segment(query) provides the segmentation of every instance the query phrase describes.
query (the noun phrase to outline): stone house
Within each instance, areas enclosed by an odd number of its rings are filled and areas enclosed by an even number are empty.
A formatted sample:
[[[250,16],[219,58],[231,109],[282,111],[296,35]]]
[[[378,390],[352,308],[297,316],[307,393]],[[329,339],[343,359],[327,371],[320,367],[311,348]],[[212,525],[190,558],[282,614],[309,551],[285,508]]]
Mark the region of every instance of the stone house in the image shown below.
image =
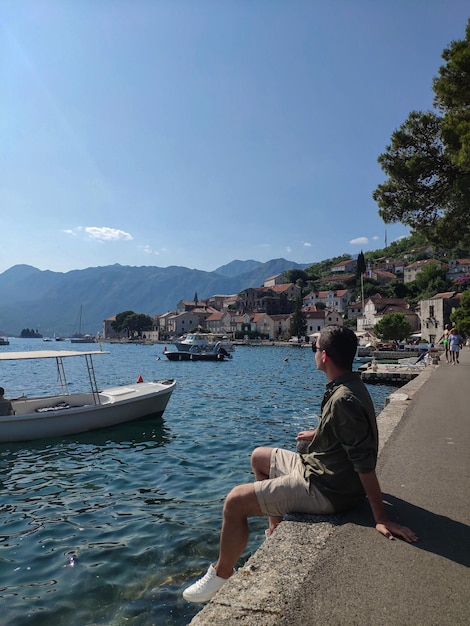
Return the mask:
[[[405,317],[413,330],[419,329],[420,325],[420,320],[418,315],[412,310],[406,300],[398,298],[385,298],[377,294],[368,298],[365,303],[363,315],[357,318],[357,331],[362,332],[373,329],[375,325],[384,315],[392,313],[402,313]]]
[[[324,309],[325,310],[310,310],[304,311],[307,323],[307,335],[319,332],[326,326],[331,325],[343,326],[343,319],[341,314],[337,312]]]
[[[175,315],[176,315],[176,311],[170,311],[163,314],[157,315],[155,318],[155,322],[159,330],[160,336],[165,336],[169,334],[168,325],[168,320]]]
[[[207,318],[217,311],[213,307],[204,306],[200,307],[195,307],[188,311],[178,313],[171,315],[167,318],[167,332],[172,336],[178,336],[184,334],[197,327],[204,328],[205,324]]]
[[[114,339],[118,337],[118,335],[112,326],[112,323],[116,321],[116,316],[112,316],[107,318],[103,321],[102,331],[103,335],[103,339],[106,340]]]
[[[342,289],[338,290],[313,291],[303,298],[303,306],[308,307],[315,306],[320,303],[326,306],[325,308],[336,311],[343,314],[347,309],[351,295],[350,291],[346,289]]]
[[[252,333],[258,333],[272,340],[290,335],[290,326],[291,314],[285,314],[269,315],[265,313],[245,313],[235,319],[237,333],[247,334]]]
[[[358,301],[348,305],[347,311],[347,315],[348,319],[354,318],[362,314],[363,312],[362,302],[356,302]]]
[[[270,318],[268,323],[270,327],[269,332],[269,339],[277,339],[285,337],[290,336],[291,332],[291,322],[292,314],[280,314],[276,315],[267,316]]]
[[[436,265],[440,266],[444,265],[439,261],[434,259],[427,259],[423,260],[417,261],[408,265],[404,269],[404,283],[408,283],[413,281],[416,279],[416,275],[426,267],[430,265]]]
[[[393,273],[388,271],[375,268],[376,269],[370,269],[367,273],[367,277],[372,279],[376,281],[380,284],[386,284],[392,281],[397,279],[397,276]]]
[[[330,274],[326,276],[322,276],[320,279],[320,283],[323,285],[327,285],[329,283],[333,283],[343,285],[346,289],[347,285],[353,285],[356,281],[356,274],[350,273],[346,274],[340,273],[335,274]]]
[[[216,311],[206,318],[205,323],[206,328],[211,332],[215,334],[229,334],[234,332],[236,327],[235,321],[236,317],[235,313],[226,310],[224,311]]]
[[[219,311],[227,309],[229,305],[233,304],[238,299],[236,294],[231,295],[216,295],[212,296],[207,299],[207,304],[212,307]]]
[[[277,274],[277,275],[267,278],[264,282],[263,286],[266,287],[272,287],[277,285],[286,284],[287,280],[284,274]]]
[[[449,260],[448,266],[448,270],[446,274],[446,280],[453,281],[460,281],[458,280],[466,281],[467,284],[470,284],[470,259],[466,258],[460,259]]]
[[[436,343],[440,340],[446,324],[452,325],[450,318],[451,313],[460,305],[460,300],[461,294],[456,292],[437,293],[433,298],[420,301],[421,338],[430,343]]]
[[[301,292],[300,288],[296,285],[292,283],[281,284],[270,287],[246,288],[240,295],[241,301],[240,305],[243,312],[267,312],[269,315],[278,314],[292,313],[295,307],[295,303]]]
[[[332,266],[330,271],[333,273],[343,273],[345,274],[350,273],[354,273],[356,270],[357,261],[354,259],[347,259]]]

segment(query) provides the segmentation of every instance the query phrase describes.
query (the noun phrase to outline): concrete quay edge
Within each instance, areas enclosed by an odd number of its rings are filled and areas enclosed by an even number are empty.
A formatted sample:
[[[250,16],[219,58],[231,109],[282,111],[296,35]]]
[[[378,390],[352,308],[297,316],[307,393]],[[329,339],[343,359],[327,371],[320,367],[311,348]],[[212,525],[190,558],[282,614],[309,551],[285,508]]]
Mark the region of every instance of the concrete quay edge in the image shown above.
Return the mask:
[[[305,613],[312,591],[309,573],[314,576],[324,555],[329,542],[348,528],[342,525],[343,515],[313,516],[293,514],[285,517],[272,536],[267,539],[216,595],[190,622],[191,626],[203,626],[243,624],[251,626],[288,626],[313,623]],[[386,399],[384,408],[377,416],[379,435],[379,456],[412,402],[415,395],[430,378],[436,369],[437,365],[429,365],[415,378],[395,391]],[[316,600],[312,596],[311,611],[315,611]],[[359,620],[350,623],[363,623]]]

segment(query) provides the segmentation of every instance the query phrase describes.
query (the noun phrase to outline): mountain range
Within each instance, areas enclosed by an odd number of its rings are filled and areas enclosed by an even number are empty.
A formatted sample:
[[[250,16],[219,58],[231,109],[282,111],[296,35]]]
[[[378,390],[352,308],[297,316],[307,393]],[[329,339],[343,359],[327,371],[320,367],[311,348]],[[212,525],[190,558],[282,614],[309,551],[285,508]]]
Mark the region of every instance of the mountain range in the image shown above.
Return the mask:
[[[238,293],[246,288],[262,286],[266,279],[289,269],[305,269],[311,264],[300,264],[280,258],[263,263],[253,260],[241,261],[235,260],[210,272],[176,266],[163,268],[152,266],[135,267],[115,265],[74,270],[64,273],[38,269],[28,265],[16,265],[0,274],[0,334],[18,336],[22,329],[38,330],[44,337],[56,335],[68,336],[80,330],[84,333],[95,334],[102,331],[103,320],[127,309],[152,316],[174,310],[180,300],[193,300],[196,292],[199,300],[220,294],[229,295]],[[79,329],[80,311],[82,324]]]

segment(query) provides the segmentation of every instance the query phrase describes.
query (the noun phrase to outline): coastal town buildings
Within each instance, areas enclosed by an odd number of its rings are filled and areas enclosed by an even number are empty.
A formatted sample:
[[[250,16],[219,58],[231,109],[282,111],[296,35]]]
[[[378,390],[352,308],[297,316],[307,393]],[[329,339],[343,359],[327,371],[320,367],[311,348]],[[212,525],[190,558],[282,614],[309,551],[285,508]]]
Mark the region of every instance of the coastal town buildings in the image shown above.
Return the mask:
[[[148,337],[172,338],[199,329],[235,337],[258,336],[270,339],[286,339],[290,337],[292,315],[299,303],[302,292],[300,284],[288,282],[286,275],[282,273],[266,278],[261,287],[249,287],[236,294],[219,294],[199,300],[195,292],[193,301],[179,300],[175,310],[156,316],[154,328],[148,332]],[[350,257],[324,270],[315,282],[316,289],[311,289],[313,282],[308,284],[309,292],[302,298],[302,309],[307,325],[306,336],[319,331],[327,324],[341,325],[347,320],[356,320],[356,332],[360,335],[372,331],[377,322],[390,313],[402,313],[414,331],[421,331],[422,338],[431,343],[439,338],[445,325],[450,323],[450,315],[459,303],[459,294],[457,290],[438,294],[420,301],[414,308],[403,298],[392,298],[381,295],[385,290],[372,296],[359,298],[356,272],[357,260]],[[443,263],[442,256],[436,259],[432,247],[423,246],[397,258],[368,259],[364,281],[369,280],[369,294],[371,281],[375,281],[378,291],[393,281],[407,283],[414,281],[421,271],[432,264],[447,269],[446,278],[459,289],[470,280],[470,258],[456,258]],[[113,339],[112,317],[104,321],[103,328],[105,338]],[[426,255],[434,257],[414,261],[410,259]],[[397,291],[399,284],[393,286],[393,291]],[[323,283],[326,288],[318,289]]]

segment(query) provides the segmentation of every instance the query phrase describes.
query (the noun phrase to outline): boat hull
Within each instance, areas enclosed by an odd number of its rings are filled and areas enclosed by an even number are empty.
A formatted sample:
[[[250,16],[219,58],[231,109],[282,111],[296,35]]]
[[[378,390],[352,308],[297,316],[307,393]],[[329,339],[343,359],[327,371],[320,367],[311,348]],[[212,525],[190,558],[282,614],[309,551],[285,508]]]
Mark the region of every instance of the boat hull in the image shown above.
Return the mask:
[[[221,353],[215,353],[211,352],[205,353],[195,353],[187,351],[166,351],[165,356],[171,361],[222,361],[232,357],[229,355],[225,355]]]
[[[175,381],[169,380],[136,384],[108,389],[99,392],[100,404],[95,404],[92,393],[56,395],[52,397],[22,398],[11,401],[16,415],[0,417],[0,443],[18,442],[76,434],[100,429],[151,416],[159,417],[163,414],[175,386]]]

